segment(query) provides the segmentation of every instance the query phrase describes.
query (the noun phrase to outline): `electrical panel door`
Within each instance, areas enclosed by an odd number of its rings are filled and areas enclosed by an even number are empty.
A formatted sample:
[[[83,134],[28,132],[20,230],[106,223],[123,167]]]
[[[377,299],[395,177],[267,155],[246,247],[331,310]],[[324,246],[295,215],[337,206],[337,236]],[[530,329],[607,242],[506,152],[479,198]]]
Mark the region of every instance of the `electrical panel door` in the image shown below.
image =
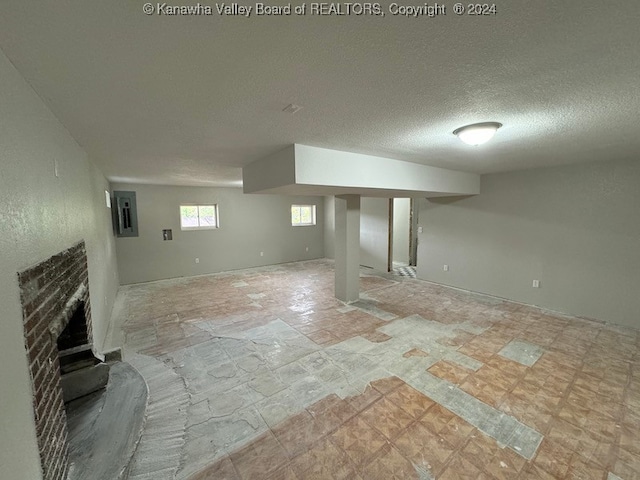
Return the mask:
[[[138,232],[137,210],[136,201],[136,193],[129,191],[113,191],[115,208],[114,219],[116,235],[120,237],[138,237]]]

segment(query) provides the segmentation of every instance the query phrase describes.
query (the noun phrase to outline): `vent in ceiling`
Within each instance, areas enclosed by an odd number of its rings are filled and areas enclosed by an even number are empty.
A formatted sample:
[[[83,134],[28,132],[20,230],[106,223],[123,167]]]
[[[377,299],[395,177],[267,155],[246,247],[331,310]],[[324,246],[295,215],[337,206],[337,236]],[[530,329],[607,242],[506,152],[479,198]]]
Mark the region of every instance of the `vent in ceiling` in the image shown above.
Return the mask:
[[[283,111],[284,112],[291,114],[294,114],[301,110],[303,107],[298,105],[292,104],[290,104],[284,108]]]

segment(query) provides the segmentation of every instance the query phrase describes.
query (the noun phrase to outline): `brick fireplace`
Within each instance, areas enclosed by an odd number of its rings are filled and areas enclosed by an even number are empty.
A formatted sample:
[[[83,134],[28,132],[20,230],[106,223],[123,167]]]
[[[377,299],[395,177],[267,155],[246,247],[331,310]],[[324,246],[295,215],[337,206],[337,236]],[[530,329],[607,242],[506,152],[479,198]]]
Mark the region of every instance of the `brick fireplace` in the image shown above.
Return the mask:
[[[67,423],[62,391],[58,348],[72,348],[78,345],[92,343],[92,331],[86,251],[84,241],[38,264],[18,273],[23,313],[25,342],[33,388],[33,404],[37,436],[44,480],[62,480],[67,478],[69,467],[69,457],[67,439]]]

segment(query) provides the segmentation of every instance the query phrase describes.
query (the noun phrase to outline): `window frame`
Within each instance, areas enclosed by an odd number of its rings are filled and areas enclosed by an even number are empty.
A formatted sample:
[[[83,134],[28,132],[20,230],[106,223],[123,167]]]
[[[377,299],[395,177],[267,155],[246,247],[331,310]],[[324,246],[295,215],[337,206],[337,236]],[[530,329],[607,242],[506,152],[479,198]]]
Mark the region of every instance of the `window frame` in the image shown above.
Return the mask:
[[[218,204],[189,203],[188,203],[181,203],[179,206],[179,215],[180,227],[181,231],[213,230],[219,229],[220,227],[219,209]],[[198,226],[183,226],[183,220],[182,209],[185,207],[195,207],[197,210],[197,214]],[[214,211],[215,219],[215,225],[200,225],[201,220],[200,211],[200,207],[213,207]]]
[[[317,226],[317,209],[315,204],[292,204],[290,209],[291,221],[291,226],[296,227]],[[311,223],[304,223],[300,222],[298,223],[294,223],[293,216],[293,209],[297,207],[300,209],[300,218],[302,218],[302,207],[311,207]]]

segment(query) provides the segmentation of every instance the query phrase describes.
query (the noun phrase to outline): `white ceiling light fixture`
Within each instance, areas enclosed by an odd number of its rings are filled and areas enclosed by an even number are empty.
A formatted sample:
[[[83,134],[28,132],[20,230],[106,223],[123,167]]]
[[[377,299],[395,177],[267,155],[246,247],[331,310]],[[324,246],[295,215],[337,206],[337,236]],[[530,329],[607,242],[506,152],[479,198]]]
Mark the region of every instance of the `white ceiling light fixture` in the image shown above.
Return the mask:
[[[494,136],[496,132],[503,124],[496,122],[484,122],[461,127],[453,131],[453,134],[457,136],[465,143],[470,145],[477,146],[486,143]]]

